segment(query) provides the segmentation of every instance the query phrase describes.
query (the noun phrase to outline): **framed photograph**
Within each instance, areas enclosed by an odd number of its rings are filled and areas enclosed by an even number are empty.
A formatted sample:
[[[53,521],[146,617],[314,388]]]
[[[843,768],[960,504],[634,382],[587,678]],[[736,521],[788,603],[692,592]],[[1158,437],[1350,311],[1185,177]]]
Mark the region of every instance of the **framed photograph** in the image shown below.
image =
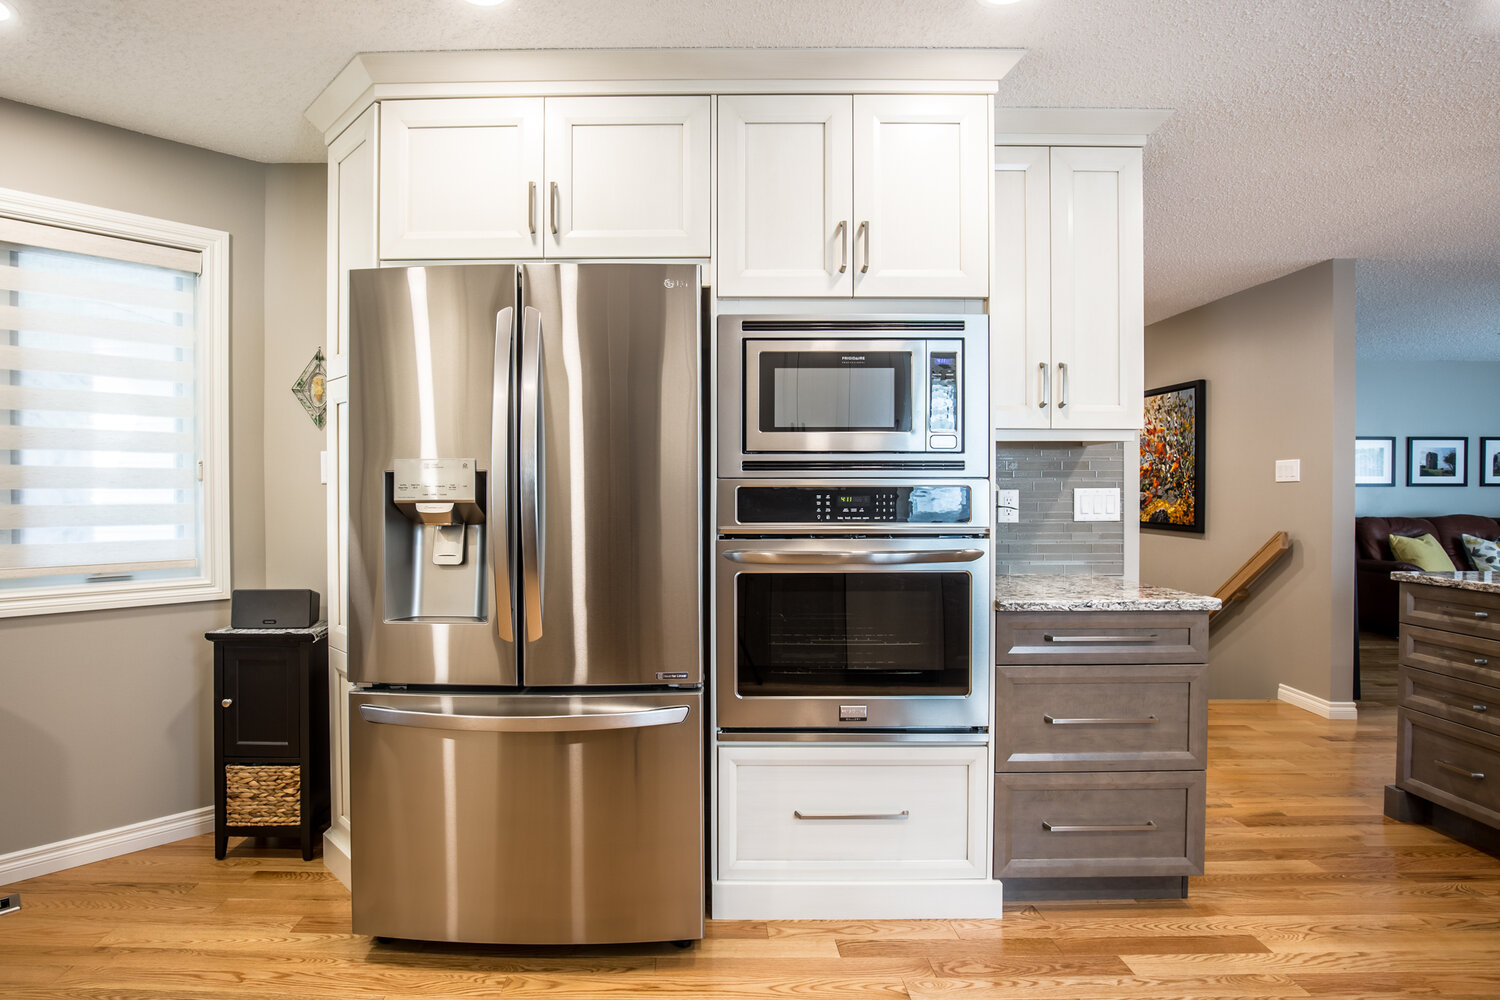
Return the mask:
[[[1355,486],[1383,486],[1390,487],[1395,485],[1394,464],[1395,437],[1356,437],[1355,454]]]
[[[1141,435],[1140,476],[1140,524],[1147,528],[1203,533],[1205,529],[1204,507],[1205,431],[1205,379],[1148,390],[1145,394],[1144,426]]]
[[[1467,437],[1407,437],[1407,486],[1467,486]]]
[[[1500,486],[1500,437],[1482,437],[1478,440],[1480,445],[1479,452],[1480,461],[1479,476],[1479,485],[1483,487]]]

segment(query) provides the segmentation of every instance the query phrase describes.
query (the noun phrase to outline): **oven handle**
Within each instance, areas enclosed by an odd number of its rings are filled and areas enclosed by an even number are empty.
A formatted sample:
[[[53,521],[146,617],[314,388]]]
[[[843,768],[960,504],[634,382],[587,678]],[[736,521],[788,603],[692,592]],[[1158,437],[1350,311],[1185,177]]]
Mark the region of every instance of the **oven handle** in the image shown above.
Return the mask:
[[[801,551],[729,550],[721,554],[730,562],[771,565],[902,565],[922,563],[950,563],[978,561],[985,556],[984,550],[973,548],[885,551],[858,551],[836,550]]]

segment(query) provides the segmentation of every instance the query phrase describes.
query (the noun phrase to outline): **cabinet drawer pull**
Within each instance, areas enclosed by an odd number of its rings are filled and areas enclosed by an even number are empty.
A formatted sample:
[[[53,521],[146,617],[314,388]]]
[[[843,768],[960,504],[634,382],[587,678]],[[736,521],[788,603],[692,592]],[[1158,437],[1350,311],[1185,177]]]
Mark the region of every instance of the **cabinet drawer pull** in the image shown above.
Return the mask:
[[[536,235],[536,181],[528,182],[527,206],[528,216],[528,227],[530,235]]]
[[[552,181],[550,185],[550,197],[549,201],[550,225],[552,235],[557,236],[559,232],[559,225],[560,203],[558,182]]]
[[[1484,780],[1485,774],[1481,772],[1473,772],[1469,768],[1460,766],[1441,760],[1435,759],[1434,762],[1439,768],[1469,778],[1476,780]]]
[[[1039,397],[1038,408],[1045,408],[1049,405],[1048,392],[1049,388],[1048,365],[1046,362],[1040,362],[1038,366],[1039,372]]]
[[[1159,634],[1139,635],[1068,635],[1050,634],[1044,633],[1043,638],[1046,643],[1065,643],[1082,644],[1086,643],[1103,644],[1147,644],[1159,641]]]
[[[1472,613],[1474,618],[1479,619],[1487,619],[1489,616],[1489,612],[1483,611],[1475,611]]]
[[[840,263],[837,271],[841,274],[846,273],[848,261],[848,243],[847,220],[840,220],[835,229],[835,235],[840,241]]]
[[[220,703],[222,708],[228,709],[233,703],[232,699],[227,697],[222,699]]]
[[[1057,404],[1059,409],[1063,409],[1068,405],[1069,395],[1069,380],[1067,364],[1064,362],[1058,362],[1059,390],[1059,400]]]
[[[1148,820],[1140,824],[1096,825],[1058,825],[1045,821],[1041,822],[1044,830],[1054,833],[1130,832],[1149,832],[1158,829],[1154,821]]]
[[[1155,724],[1159,721],[1157,716],[1152,715],[1141,718],[1056,718],[1044,713],[1044,723],[1048,725],[1142,725]]]
[[[856,820],[903,820],[909,818],[910,810],[904,810],[894,813],[831,814],[806,814],[798,810],[794,810],[794,818],[798,820],[820,821],[825,820],[843,821]]]
[[[1475,657],[1473,660],[1474,665],[1485,666],[1489,664],[1489,659],[1484,657]]]
[[[867,221],[862,221],[859,225],[856,236],[863,236],[863,241],[864,261],[860,268],[860,274],[868,273],[871,261],[870,238],[871,224]]]

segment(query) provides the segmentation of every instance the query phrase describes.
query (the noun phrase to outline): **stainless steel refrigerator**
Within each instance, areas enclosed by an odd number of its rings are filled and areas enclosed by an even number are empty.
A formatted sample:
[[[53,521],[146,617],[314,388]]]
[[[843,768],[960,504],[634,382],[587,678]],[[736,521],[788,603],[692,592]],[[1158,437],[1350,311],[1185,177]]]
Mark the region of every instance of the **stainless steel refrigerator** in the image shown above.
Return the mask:
[[[358,270],[350,274],[349,493],[349,676],[353,927],[356,933],[423,940],[535,944],[697,939],[703,926],[700,274],[696,266],[631,264],[466,265]]]

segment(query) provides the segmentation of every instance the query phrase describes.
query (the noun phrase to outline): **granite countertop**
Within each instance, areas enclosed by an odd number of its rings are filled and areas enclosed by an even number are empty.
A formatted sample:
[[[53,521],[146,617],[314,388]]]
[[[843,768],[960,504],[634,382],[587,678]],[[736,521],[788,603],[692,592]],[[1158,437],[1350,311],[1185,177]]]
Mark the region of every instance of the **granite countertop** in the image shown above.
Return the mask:
[[[1042,575],[1013,575],[996,578],[995,610],[1010,612],[1037,611],[1213,611],[1222,607],[1219,599],[1168,588],[1143,585],[1136,581],[1117,577]]]
[[[1392,581],[1423,584],[1462,590],[1489,593],[1500,593],[1500,575],[1492,571],[1476,571],[1432,572],[1396,571],[1391,573]]]
[[[308,628],[241,628],[225,627],[205,633],[205,637],[213,641],[249,638],[297,637],[307,641],[316,641],[328,635],[329,626],[326,620],[321,620]]]

